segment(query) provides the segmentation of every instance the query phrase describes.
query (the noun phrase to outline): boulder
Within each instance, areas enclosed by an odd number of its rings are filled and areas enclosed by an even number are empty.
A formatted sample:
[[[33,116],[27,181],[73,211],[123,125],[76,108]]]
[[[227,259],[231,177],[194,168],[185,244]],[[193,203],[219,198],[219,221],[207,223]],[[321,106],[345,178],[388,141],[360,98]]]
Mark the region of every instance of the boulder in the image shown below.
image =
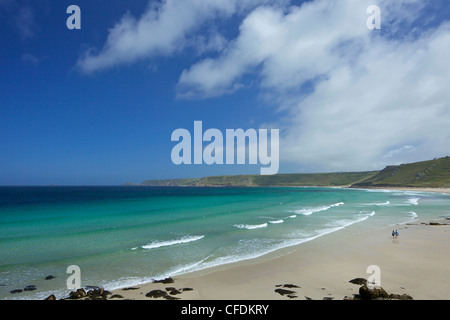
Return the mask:
[[[359,292],[361,299],[366,300],[371,300],[378,299],[383,298],[381,299],[389,298],[389,296],[387,292],[381,287],[377,288],[376,287],[370,288],[366,285],[364,285],[360,287]]]
[[[180,294],[183,292],[174,288],[171,289],[173,290],[168,290],[170,295],[175,295]]]
[[[162,290],[153,290],[149,292],[144,296],[152,298],[163,298],[167,300],[178,300],[179,298],[171,296],[166,292]]]
[[[25,291],[33,291],[37,289],[35,285],[29,285],[25,287],[24,290]]]
[[[349,282],[353,284],[360,285],[365,285],[367,284],[367,280],[363,278],[356,278],[349,281]]]
[[[153,298],[165,298],[169,295],[164,291],[160,290],[153,290],[149,292],[144,296],[148,297]]]
[[[294,284],[279,284],[275,286],[277,287],[292,288],[300,288],[300,287]]]
[[[10,291],[11,294],[20,293],[24,290],[21,289],[15,289]]]
[[[413,300],[413,299],[410,295],[404,294],[390,294],[389,297],[389,299],[398,300]]]
[[[54,296],[53,294],[51,295],[44,300],[56,300],[55,294]]]
[[[283,289],[275,289],[275,293],[276,292],[283,296],[286,295],[291,295],[297,293],[294,291]]]
[[[80,288],[75,291],[70,292],[69,297],[69,299],[79,299],[85,297],[87,295],[84,289]]]

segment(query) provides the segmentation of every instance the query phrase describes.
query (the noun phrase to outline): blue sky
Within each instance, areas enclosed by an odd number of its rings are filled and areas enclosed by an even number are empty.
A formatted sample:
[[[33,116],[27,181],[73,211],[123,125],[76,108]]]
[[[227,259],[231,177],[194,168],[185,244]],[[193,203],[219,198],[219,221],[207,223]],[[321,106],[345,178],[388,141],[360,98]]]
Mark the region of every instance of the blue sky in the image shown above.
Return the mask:
[[[175,143],[170,141],[171,132],[180,127],[193,131],[193,121],[202,120],[204,128],[230,129],[280,128],[280,173],[379,169],[388,164],[418,161],[447,155],[450,145],[450,111],[449,101],[450,67],[446,62],[450,52],[450,11],[448,1],[433,1],[432,5],[413,0],[387,1],[343,0],[339,5],[334,1],[203,0],[139,1],[62,1],[0,0],[0,149],[0,185],[105,185],[150,179],[181,178],[228,174],[259,174],[260,165],[173,165],[170,155]],[[366,8],[375,2],[382,10],[382,30],[368,30]],[[74,3],[81,8],[81,30],[68,30],[66,8]]]

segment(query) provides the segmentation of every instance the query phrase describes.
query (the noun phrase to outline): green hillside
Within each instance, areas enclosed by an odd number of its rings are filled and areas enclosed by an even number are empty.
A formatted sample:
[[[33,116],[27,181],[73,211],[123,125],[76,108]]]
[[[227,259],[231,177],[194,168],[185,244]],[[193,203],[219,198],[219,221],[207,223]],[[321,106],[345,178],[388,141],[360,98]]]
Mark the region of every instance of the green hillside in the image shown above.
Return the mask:
[[[149,180],[145,181],[140,185],[149,186],[240,186],[251,187],[274,186],[349,186],[362,188],[379,187],[415,187],[446,188],[450,187],[450,157],[445,157],[440,159],[394,166],[389,166],[380,171],[352,172],[325,173],[303,174],[279,174],[270,176],[260,175],[218,176],[213,176],[201,178],[164,180]]]
[[[415,187],[438,188],[450,188],[450,157],[447,157],[433,160],[387,167],[379,172],[375,175],[358,183],[351,185],[354,187]]]
[[[148,180],[143,182],[142,185],[151,186],[244,186],[248,187],[269,186],[347,186],[375,175],[378,171],[369,171],[371,172],[329,173],[307,174],[279,174],[271,176],[255,175],[223,176],[213,176],[195,179],[156,180]]]

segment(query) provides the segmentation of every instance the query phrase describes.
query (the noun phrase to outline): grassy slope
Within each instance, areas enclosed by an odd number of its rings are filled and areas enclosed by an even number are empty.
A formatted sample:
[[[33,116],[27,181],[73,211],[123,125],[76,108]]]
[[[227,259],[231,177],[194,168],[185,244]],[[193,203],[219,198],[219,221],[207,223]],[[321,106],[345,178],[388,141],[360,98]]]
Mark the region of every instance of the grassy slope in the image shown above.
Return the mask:
[[[375,175],[359,183],[353,184],[354,187],[419,187],[442,188],[450,188],[450,157],[441,158],[433,160],[387,167]]]
[[[143,182],[142,185],[153,186],[338,186],[369,187],[427,187],[440,188],[450,187],[450,157],[446,157],[438,159],[396,166],[389,166],[380,171],[354,172],[325,173],[309,174],[279,174],[271,176],[255,175],[225,176],[214,176],[201,178],[185,179],[161,180],[148,180]]]
[[[375,175],[378,171],[371,171],[369,172],[332,173],[306,174],[280,174],[271,176],[253,175],[227,176],[214,176],[197,179],[156,180],[148,180],[143,182],[142,185],[167,186],[347,186]]]

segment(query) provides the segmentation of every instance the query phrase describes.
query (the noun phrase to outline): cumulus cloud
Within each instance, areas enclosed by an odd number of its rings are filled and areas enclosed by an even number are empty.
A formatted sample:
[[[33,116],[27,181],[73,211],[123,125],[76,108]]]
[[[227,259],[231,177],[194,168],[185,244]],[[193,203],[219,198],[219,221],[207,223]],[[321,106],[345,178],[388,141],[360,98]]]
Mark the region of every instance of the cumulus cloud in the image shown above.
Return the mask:
[[[159,55],[173,55],[188,47],[195,47],[201,55],[196,63],[187,67],[178,78],[177,93],[179,98],[198,99],[217,97],[247,88],[249,79],[253,79],[262,94],[271,98],[278,106],[277,118],[261,127],[280,128],[280,154],[282,162],[293,164],[299,168],[320,171],[377,169],[387,164],[423,160],[446,155],[450,149],[450,89],[450,65],[447,61],[450,32],[450,21],[436,19],[433,11],[421,0],[377,0],[306,1],[299,5],[290,5],[287,0],[274,1],[262,0],[168,0],[158,5],[151,5],[141,17],[137,18],[127,14],[111,30],[104,46],[98,51],[91,49],[77,62],[81,70],[89,73]],[[243,17],[236,39],[227,39],[213,28],[205,32],[218,19],[226,19],[238,13]],[[369,30],[366,25],[368,5],[378,4],[382,11],[382,30]],[[434,23],[418,22],[425,17]]]
[[[378,1],[383,13],[385,31],[371,31],[366,26],[366,9],[373,1],[350,0],[335,2],[317,0],[283,10],[266,6],[258,8],[248,15],[241,25],[239,35],[222,55],[215,59],[207,58],[185,70],[179,78],[179,95],[183,97],[211,97],[233,92],[242,86],[241,78],[255,72],[260,79],[262,91],[271,93],[288,116],[268,125],[282,128],[281,154],[284,161],[319,170],[361,170],[380,167],[392,161],[411,161],[445,155],[450,146],[450,91],[446,88],[450,82],[450,69],[445,57],[446,47],[450,40],[450,25],[447,21],[435,28],[417,32],[414,24],[424,5],[415,0],[391,1]],[[302,89],[306,84],[313,88],[306,94]],[[407,27],[414,29],[412,33],[404,32]]]
[[[79,68],[84,72],[89,73],[119,65],[138,61],[138,60],[160,55],[170,55],[180,51],[188,45],[187,40],[194,32],[199,30],[207,21],[226,18],[238,13],[245,12],[256,6],[270,0],[166,0],[157,4],[150,2],[148,8],[141,17],[137,18],[128,13],[123,16],[119,23],[109,30],[109,34],[105,44],[100,51],[92,48],[85,52],[78,62]],[[213,33],[212,39],[207,41],[209,48],[220,46],[222,39]],[[200,49],[205,51],[205,44]]]

